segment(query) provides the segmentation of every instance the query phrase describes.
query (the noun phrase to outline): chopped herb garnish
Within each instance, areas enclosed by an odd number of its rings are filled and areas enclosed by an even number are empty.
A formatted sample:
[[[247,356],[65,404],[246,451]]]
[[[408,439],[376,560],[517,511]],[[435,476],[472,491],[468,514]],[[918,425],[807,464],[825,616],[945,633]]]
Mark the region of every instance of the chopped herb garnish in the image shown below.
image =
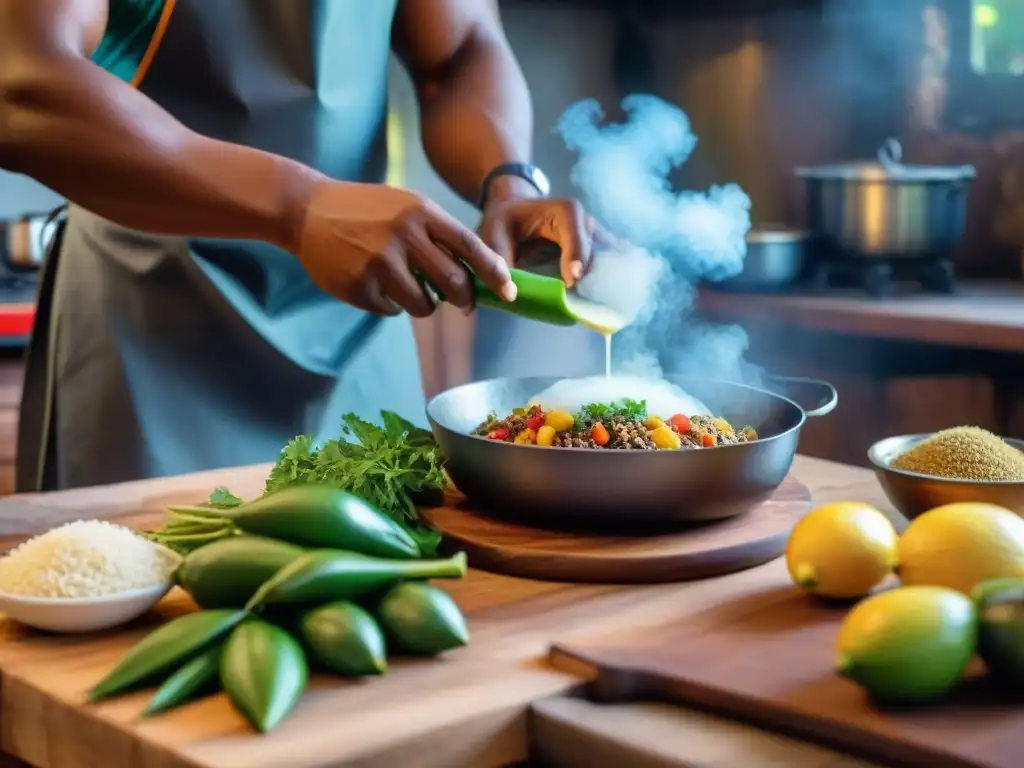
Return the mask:
[[[647,410],[646,401],[639,401],[628,399],[624,399],[607,403],[591,403],[584,406],[575,416],[575,431],[581,431],[598,421],[607,421],[617,417],[631,421],[641,421],[647,417]]]

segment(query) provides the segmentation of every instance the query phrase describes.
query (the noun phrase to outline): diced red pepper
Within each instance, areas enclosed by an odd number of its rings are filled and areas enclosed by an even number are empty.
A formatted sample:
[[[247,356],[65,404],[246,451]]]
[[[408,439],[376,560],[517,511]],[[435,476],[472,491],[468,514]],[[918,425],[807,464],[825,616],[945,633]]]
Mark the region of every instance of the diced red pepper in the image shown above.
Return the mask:
[[[675,414],[669,421],[670,425],[676,433],[683,434],[688,433],[692,425],[690,420],[685,414]]]
[[[609,442],[610,438],[609,432],[603,424],[598,422],[591,427],[591,437],[597,445],[601,446],[605,445]]]
[[[701,441],[703,447],[707,448],[716,446],[717,440],[714,435],[704,432],[701,436]]]
[[[526,423],[528,428],[537,431],[545,424],[545,414],[539,409],[535,409],[527,418]]]
[[[510,431],[506,428],[496,428],[488,433],[488,438],[494,440],[503,440],[507,439]]]

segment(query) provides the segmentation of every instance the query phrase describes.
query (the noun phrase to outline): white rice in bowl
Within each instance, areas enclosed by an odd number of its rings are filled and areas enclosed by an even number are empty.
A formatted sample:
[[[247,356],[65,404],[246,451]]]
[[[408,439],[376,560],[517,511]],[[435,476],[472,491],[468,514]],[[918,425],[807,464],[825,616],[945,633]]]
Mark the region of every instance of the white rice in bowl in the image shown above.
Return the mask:
[[[166,548],[152,542],[125,527],[98,520],[81,520],[65,524],[27,540],[0,560],[0,592],[24,597],[43,598],[95,598],[154,586],[169,580],[181,558]]]

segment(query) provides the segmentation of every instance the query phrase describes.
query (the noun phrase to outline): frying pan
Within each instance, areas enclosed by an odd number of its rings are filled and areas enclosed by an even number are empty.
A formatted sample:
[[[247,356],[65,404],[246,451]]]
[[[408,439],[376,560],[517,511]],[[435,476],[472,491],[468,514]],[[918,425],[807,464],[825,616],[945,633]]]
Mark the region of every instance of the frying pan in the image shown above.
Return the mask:
[[[696,377],[671,375],[664,377],[704,403],[714,415],[724,417],[737,428],[750,423],[758,432],[759,441],[684,451],[640,451],[555,448],[511,444],[474,436],[470,433],[491,414],[506,415],[560,379],[543,377],[493,379],[461,385],[438,394],[427,404],[427,415],[436,439],[446,457],[448,475],[475,508],[493,516],[555,528],[618,528],[677,527],[743,514],[771,494],[786,477],[796,453],[800,431],[807,417],[827,414],[837,405],[837,393],[830,383],[811,379],[766,377],[763,388]]]

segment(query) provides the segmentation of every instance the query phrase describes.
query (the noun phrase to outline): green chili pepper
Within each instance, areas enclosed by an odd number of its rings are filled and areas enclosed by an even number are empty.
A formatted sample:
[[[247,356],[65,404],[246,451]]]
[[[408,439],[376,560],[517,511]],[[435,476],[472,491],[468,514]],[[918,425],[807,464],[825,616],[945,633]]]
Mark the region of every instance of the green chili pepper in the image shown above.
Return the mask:
[[[147,704],[141,716],[146,717],[170,710],[195,698],[206,692],[215,690],[219,676],[220,660],[223,644],[217,643],[196,656],[167,678]]]
[[[97,701],[151,683],[190,659],[227,633],[247,615],[244,611],[228,610],[212,610],[186,614],[154,630],[127,653],[113,670],[90,691],[90,700]]]
[[[461,552],[446,560],[385,560],[337,550],[315,550],[304,555],[281,569],[263,585],[245,607],[250,611],[263,604],[316,604],[357,598],[405,579],[460,578],[466,573],[466,556]]]
[[[387,668],[385,639],[381,630],[371,615],[355,604],[345,601],[337,601],[314,609],[303,615],[299,624],[299,632],[313,660],[326,669],[344,676],[355,677],[382,674]]]
[[[239,712],[260,732],[269,732],[288,715],[297,703],[308,681],[308,667],[302,648],[294,638],[281,628],[260,620],[250,620],[239,625],[227,639],[221,658],[220,677],[222,686]]]
[[[377,617],[386,634],[399,650],[416,655],[432,656],[457,647],[465,646],[469,640],[469,631],[464,617],[454,600],[443,590],[422,582],[409,582],[396,585],[384,595],[376,610]]]
[[[274,538],[302,546],[348,550],[370,556],[395,559],[412,559],[422,556],[419,547],[406,530],[356,495],[326,485],[306,485],[291,487],[230,509],[213,509],[202,507],[168,507],[172,515],[186,514],[192,517],[228,518],[238,529],[247,533]]]
[[[259,587],[284,566],[300,557],[306,550],[284,542],[256,536],[239,536],[221,540],[189,553],[177,570],[176,577],[178,582],[202,608],[241,608],[255,594]]]

